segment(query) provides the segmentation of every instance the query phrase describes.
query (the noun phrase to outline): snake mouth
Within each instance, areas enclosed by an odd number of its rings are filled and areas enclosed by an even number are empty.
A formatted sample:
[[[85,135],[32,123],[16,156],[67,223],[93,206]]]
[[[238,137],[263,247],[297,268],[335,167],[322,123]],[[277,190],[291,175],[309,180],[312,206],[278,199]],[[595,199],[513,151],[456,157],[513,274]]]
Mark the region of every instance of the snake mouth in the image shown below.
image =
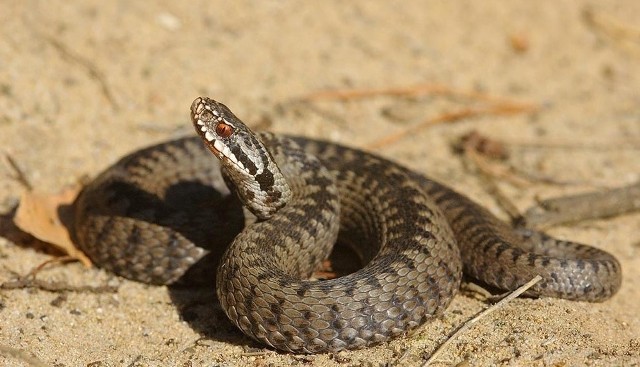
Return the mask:
[[[223,143],[220,139],[215,139],[212,141],[207,140],[204,145],[219,159],[222,161],[225,161],[235,165],[241,169],[245,171],[245,167],[236,157],[231,151],[228,146]]]
[[[209,130],[200,129],[203,131],[199,131],[199,135],[202,137],[204,144],[211,153],[224,163],[234,165],[245,172],[245,167],[242,163],[225,143],[220,138],[216,138]],[[200,120],[199,119],[197,123],[199,124]]]

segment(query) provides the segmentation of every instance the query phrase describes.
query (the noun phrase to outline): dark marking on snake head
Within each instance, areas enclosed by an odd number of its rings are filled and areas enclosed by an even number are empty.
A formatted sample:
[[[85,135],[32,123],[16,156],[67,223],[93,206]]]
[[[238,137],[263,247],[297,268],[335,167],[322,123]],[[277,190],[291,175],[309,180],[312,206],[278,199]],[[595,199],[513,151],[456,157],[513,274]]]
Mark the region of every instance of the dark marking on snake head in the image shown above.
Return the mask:
[[[261,190],[267,192],[267,191],[271,191],[273,187],[275,182],[273,173],[267,170],[264,170],[264,171],[254,176],[256,181],[259,185]]]

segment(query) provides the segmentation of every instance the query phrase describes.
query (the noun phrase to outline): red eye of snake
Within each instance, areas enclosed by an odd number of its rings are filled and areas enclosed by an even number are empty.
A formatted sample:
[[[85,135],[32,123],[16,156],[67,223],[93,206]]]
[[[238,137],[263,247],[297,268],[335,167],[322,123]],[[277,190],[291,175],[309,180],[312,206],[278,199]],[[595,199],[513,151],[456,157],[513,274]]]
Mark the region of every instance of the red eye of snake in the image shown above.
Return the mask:
[[[232,134],[234,130],[233,127],[227,124],[223,123],[220,123],[216,126],[215,131],[217,135],[223,138],[227,138],[228,137]]]

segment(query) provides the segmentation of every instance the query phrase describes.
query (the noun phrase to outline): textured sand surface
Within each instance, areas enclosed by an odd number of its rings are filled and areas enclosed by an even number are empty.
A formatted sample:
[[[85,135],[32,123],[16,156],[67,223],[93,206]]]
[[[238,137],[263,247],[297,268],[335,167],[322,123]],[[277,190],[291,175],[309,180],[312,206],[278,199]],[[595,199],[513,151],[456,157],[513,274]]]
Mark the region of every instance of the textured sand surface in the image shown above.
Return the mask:
[[[231,5],[208,1],[174,2],[87,1],[82,2],[52,1],[3,2],[0,6],[0,146],[19,163],[33,185],[53,192],[85,175],[94,175],[128,151],[192,132],[188,119],[189,104],[197,95],[208,95],[229,105],[238,115],[253,126],[323,138],[361,147],[437,115],[469,106],[471,100],[438,96],[414,98],[378,97],[345,102],[327,101],[310,104],[285,103],[316,90],[343,88],[382,88],[430,83],[465,91],[477,91],[542,105],[538,113],[474,118],[421,130],[400,141],[375,151],[455,187],[504,217],[479,180],[451,149],[451,143],[471,130],[511,143],[509,163],[520,170],[574,184],[561,186],[538,184],[520,187],[501,182],[500,186],[521,211],[534,204],[536,199],[628,184],[640,179],[640,1],[458,1],[350,2],[236,1]],[[245,337],[226,320],[211,291],[177,291],[132,282],[74,263],[45,269],[37,277],[77,285],[119,285],[118,293],[52,293],[35,289],[0,290],[0,365],[27,366],[24,357],[14,357],[16,349],[51,366],[340,366],[419,365],[455,327],[487,305],[468,292],[458,296],[442,318],[419,329],[413,336],[365,350],[332,355],[296,356],[269,351]],[[439,357],[436,365],[453,365],[465,361],[470,365],[600,366],[640,364],[640,213],[552,228],[553,235],[586,242],[610,251],[622,261],[623,287],[611,301],[595,304],[548,299],[518,299],[469,330]],[[51,256],[0,232],[0,284],[25,274]],[[0,206],[4,213],[14,206],[22,190],[3,165],[0,172]]]

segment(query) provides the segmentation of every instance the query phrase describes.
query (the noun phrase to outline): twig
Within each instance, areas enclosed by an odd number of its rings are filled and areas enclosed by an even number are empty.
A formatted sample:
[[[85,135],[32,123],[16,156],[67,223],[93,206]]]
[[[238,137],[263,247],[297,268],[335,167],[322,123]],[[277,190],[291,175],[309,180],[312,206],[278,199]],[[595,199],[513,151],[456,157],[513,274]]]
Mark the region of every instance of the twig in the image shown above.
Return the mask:
[[[32,288],[55,293],[69,292],[78,293],[93,293],[97,294],[104,293],[116,293],[118,290],[118,286],[111,286],[107,285],[101,286],[73,286],[63,282],[53,281],[44,281],[39,279],[25,278],[21,278],[13,281],[8,281],[0,284],[0,289],[10,290],[17,289],[27,289]]]
[[[6,161],[10,168],[14,171],[14,175],[12,178],[20,184],[24,188],[30,192],[33,188],[32,184],[29,181],[23,170],[20,167],[12,156],[7,152],[5,152],[5,157]]]
[[[486,317],[495,311],[503,307],[508,303],[526,291],[542,279],[542,276],[537,275],[531,280],[511,293],[500,301],[480,313],[475,317],[468,321],[454,332],[445,342],[440,345],[422,365],[422,367],[428,366],[441,354],[444,349],[463,333],[467,331],[473,324]]]
[[[46,281],[38,279],[34,276],[46,266],[52,263],[60,263],[70,261],[74,261],[78,260],[70,256],[61,257],[46,261],[37,266],[26,275],[17,279],[18,280],[8,281],[0,284],[0,289],[5,289],[9,290],[14,289],[22,289],[33,288],[55,293],[73,292],[76,293],[116,293],[118,290],[118,286],[111,286],[107,285],[94,287],[95,286],[73,286],[63,282],[53,281]]]
[[[104,96],[111,105],[114,110],[119,110],[119,106],[110,89],[103,74],[91,61],[72,51],[64,44],[60,41],[50,36],[41,34],[41,37],[52,45],[63,57],[72,62],[79,65],[85,69],[90,77],[98,82],[101,91]]]
[[[539,228],[547,227],[555,224],[582,221],[583,220],[609,217],[636,210],[640,210],[640,181],[633,184],[619,188],[605,191],[600,191],[549,199],[541,201],[535,206],[527,210],[524,215],[524,221],[527,226]]]
[[[244,352],[240,353],[240,356],[263,356],[275,353],[273,351],[265,350],[263,351],[256,351]]]
[[[527,140],[527,141],[508,139],[510,140],[502,140],[503,144],[507,146],[512,146],[525,149],[541,149],[539,148],[548,149],[583,150],[615,150],[615,151],[628,149],[631,150],[640,150],[640,141],[636,141],[627,139],[610,140],[606,142],[569,142],[556,139],[556,140],[549,139],[544,141]]]
[[[28,355],[26,351],[19,349],[8,347],[9,346],[0,345],[0,354],[7,355],[23,361],[27,363],[32,366],[39,367],[47,367],[47,364],[35,357]]]
[[[630,24],[624,23],[612,16],[604,14],[601,12],[597,12],[587,7],[583,12],[583,18],[587,24],[598,28],[614,38],[630,38],[640,40],[640,27],[635,27]]]
[[[509,156],[504,142],[484,136],[473,130],[472,132],[462,137],[460,145],[465,157],[474,164],[486,180],[487,188],[506,212],[510,215],[512,219],[521,219],[521,216],[515,207],[501,191],[492,178],[497,178],[505,180],[518,187],[523,187],[533,182],[556,185],[565,185],[576,184],[576,182],[565,181],[561,181],[548,177],[530,173],[517,168],[511,164],[499,162],[495,163],[493,161],[500,160],[504,161]]]
[[[517,186],[523,186],[528,183],[514,175],[502,166],[490,164],[487,157],[491,157],[504,160],[508,158],[508,153],[501,142],[483,136],[475,131],[463,136],[461,145],[464,157],[474,164],[480,172],[485,187],[489,194],[494,197],[496,201],[509,216],[512,222],[521,219],[521,214],[514,204],[502,192],[494,180],[494,177],[504,178]]]
[[[484,180],[485,188],[490,195],[495,199],[497,203],[509,217],[512,223],[521,220],[522,216],[515,205],[500,189],[494,180],[494,172],[486,162],[482,156],[475,151],[465,151],[465,156],[476,164],[480,171]],[[500,176],[507,177],[513,182],[518,177],[510,175],[505,176],[502,174]]]
[[[299,101],[348,100],[361,99],[381,96],[412,97],[428,95],[436,95],[456,97],[462,97],[476,100],[502,104],[518,104],[514,101],[503,97],[492,96],[484,93],[472,91],[460,91],[444,85],[432,84],[425,83],[411,86],[380,88],[346,89],[338,90],[329,90],[314,92],[302,97],[297,100]]]
[[[68,262],[79,261],[77,258],[70,256],[63,256],[54,258],[51,259],[43,262],[31,270],[25,277],[26,278],[35,278],[38,272],[39,272],[43,269],[48,265],[53,264],[60,264]]]
[[[583,11],[583,19],[588,26],[595,30],[600,32],[608,37],[624,50],[632,54],[636,57],[640,57],[640,50],[638,47],[638,43],[640,40],[640,28],[621,22],[618,18],[598,12],[588,8]]]
[[[462,119],[479,116],[490,115],[507,115],[532,112],[538,109],[537,106],[529,104],[499,104],[486,107],[466,108],[456,111],[443,114],[434,118],[431,118],[410,127],[395,134],[390,135],[366,145],[365,148],[370,149],[377,149],[392,144],[425,128],[434,125],[444,123],[450,123],[458,121]]]
[[[402,354],[400,356],[394,363],[393,366],[398,365],[403,361],[409,356],[410,348],[406,348]]]

